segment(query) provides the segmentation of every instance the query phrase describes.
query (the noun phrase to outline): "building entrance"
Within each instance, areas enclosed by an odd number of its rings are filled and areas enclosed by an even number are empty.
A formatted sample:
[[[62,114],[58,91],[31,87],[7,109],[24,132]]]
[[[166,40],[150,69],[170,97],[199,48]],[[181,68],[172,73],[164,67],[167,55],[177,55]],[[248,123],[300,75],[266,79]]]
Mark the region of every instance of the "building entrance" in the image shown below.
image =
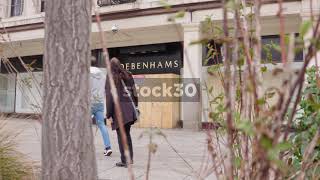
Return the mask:
[[[121,62],[123,67],[131,72],[134,76],[137,88],[137,93],[139,97],[139,108],[141,112],[140,121],[135,125],[138,127],[149,127],[170,128],[174,128],[179,125],[180,115],[180,101],[179,97],[175,97],[169,92],[164,92],[174,86],[174,83],[179,83],[180,79],[180,72],[183,65],[182,46],[180,42],[176,42],[174,43],[170,43],[138,46],[114,48],[109,49],[110,58],[117,57]]]

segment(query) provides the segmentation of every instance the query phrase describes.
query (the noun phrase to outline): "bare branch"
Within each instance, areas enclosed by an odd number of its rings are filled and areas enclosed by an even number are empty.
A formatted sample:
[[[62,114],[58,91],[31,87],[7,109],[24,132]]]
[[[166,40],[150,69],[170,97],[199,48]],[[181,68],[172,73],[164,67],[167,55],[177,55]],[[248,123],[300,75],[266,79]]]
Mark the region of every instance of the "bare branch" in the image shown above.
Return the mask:
[[[117,123],[119,124],[119,127],[121,136],[121,140],[124,146],[125,157],[126,157],[128,169],[130,180],[134,180],[135,179],[132,167],[132,164],[129,152],[128,144],[125,132],[124,126],[122,113],[116,88],[112,73],[108,73],[107,77],[108,77],[110,84],[111,93],[114,100]],[[109,54],[106,47],[106,39],[102,28],[99,10],[98,8],[95,8],[95,15],[99,31],[100,37],[100,41],[102,45],[103,53],[105,60],[107,71],[108,72],[112,72],[111,70],[111,66],[109,56]],[[94,0],[93,0],[93,4],[94,4]]]

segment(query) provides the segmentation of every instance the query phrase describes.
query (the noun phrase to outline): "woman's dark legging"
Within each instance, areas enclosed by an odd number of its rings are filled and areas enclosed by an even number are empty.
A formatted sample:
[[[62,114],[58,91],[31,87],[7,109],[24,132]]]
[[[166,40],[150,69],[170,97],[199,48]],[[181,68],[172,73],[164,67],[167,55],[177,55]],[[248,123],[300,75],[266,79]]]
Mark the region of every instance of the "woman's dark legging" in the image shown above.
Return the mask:
[[[131,158],[131,162],[134,162],[132,161],[133,159],[133,154],[132,141],[130,133],[131,126],[130,124],[126,124],[124,128],[125,128],[125,131],[127,139],[130,155]],[[121,156],[121,162],[126,163],[126,159],[124,151],[124,145],[122,143],[120,129],[119,127],[116,131],[117,131],[117,135],[118,139],[119,148]]]

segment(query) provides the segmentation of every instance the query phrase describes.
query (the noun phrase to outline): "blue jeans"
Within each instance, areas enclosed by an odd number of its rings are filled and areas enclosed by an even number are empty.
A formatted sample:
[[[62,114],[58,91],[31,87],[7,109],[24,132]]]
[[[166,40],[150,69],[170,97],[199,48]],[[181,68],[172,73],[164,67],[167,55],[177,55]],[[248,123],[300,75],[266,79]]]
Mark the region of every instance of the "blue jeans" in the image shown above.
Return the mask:
[[[111,145],[108,133],[106,126],[104,122],[104,104],[102,103],[93,103],[91,109],[91,114],[94,115],[96,122],[100,130],[103,140],[106,149],[107,148],[111,148]]]

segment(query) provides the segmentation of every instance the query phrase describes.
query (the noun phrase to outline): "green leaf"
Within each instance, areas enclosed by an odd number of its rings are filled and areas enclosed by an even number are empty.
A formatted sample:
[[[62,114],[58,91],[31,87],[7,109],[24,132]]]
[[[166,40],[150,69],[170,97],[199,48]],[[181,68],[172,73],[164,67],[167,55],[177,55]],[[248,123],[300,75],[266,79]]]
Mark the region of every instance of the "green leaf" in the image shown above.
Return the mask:
[[[276,93],[277,92],[267,92],[266,94],[266,98],[271,99],[269,98],[273,98]]]
[[[235,119],[236,122],[240,122],[241,118],[241,114],[238,112],[234,112],[233,115]]]
[[[315,111],[320,111],[320,104],[319,103],[311,102],[310,104],[314,111],[317,112]]]
[[[214,30],[216,34],[222,34],[223,33],[223,29],[222,28],[218,26],[214,26]]]
[[[208,67],[207,71],[209,74],[213,74],[219,71],[221,66],[220,64],[216,65],[213,65],[209,67]]]
[[[271,42],[271,47],[275,50],[281,53],[282,50],[279,44],[275,44],[274,42]]]
[[[267,72],[267,68],[268,67],[264,66],[260,68],[261,72],[263,73]]]
[[[236,168],[240,168],[242,159],[241,157],[235,157],[234,162],[234,164]]]
[[[216,121],[219,117],[219,113],[211,112],[210,111],[209,116],[213,121]]]
[[[158,3],[166,9],[170,9],[171,7],[171,5],[165,0],[160,0]]]
[[[274,150],[279,152],[287,150],[291,148],[292,146],[292,144],[288,142],[284,142],[277,144],[274,149]]]
[[[241,131],[250,136],[252,136],[254,133],[253,126],[251,122],[246,120],[241,120],[237,123],[236,124],[236,128]]]
[[[287,34],[284,36],[285,43],[287,46],[290,42],[290,36],[291,35]]]
[[[263,147],[268,150],[272,148],[272,141],[269,137],[265,136],[264,135],[261,139],[260,144],[261,142],[262,147]]]
[[[267,101],[263,98],[261,98],[257,100],[258,105],[264,105],[266,102]]]
[[[299,33],[301,34],[298,34],[302,37],[306,36],[305,35],[311,27],[312,26],[312,22],[310,21],[304,21],[300,27]]]
[[[224,112],[225,112],[226,109],[225,108],[222,104],[219,104],[216,108],[217,111],[221,113]]]
[[[209,58],[211,58],[212,55],[214,50],[213,48],[209,48],[208,52],[206,57]]]
[[[244,65],[245,61],[246,60],[242,57],[241,56],[237,62],[237,65],[240,67]]]
[[[190,43],[188,44],[190,45],[203,44],[207,44],[208,40],[209,39],[203,38],[205,39],[196,40],[198,41],[193,41]]]
[[[208,91],[210,94],[211,94],[213,90],[213,86],[211,86]]]
[[[226,6],[226,8],[230,10],[235,10],[233,9],[237,8],[235,2],[233,1],[227,1]]]
[[[213,100],[214,102],[218,103],[223,101],[224,97],[221,93],[220,95],[216,96]]]
[[[179,11],[175,16],[175,18],[183,18],[185,15],[185,11]]]

